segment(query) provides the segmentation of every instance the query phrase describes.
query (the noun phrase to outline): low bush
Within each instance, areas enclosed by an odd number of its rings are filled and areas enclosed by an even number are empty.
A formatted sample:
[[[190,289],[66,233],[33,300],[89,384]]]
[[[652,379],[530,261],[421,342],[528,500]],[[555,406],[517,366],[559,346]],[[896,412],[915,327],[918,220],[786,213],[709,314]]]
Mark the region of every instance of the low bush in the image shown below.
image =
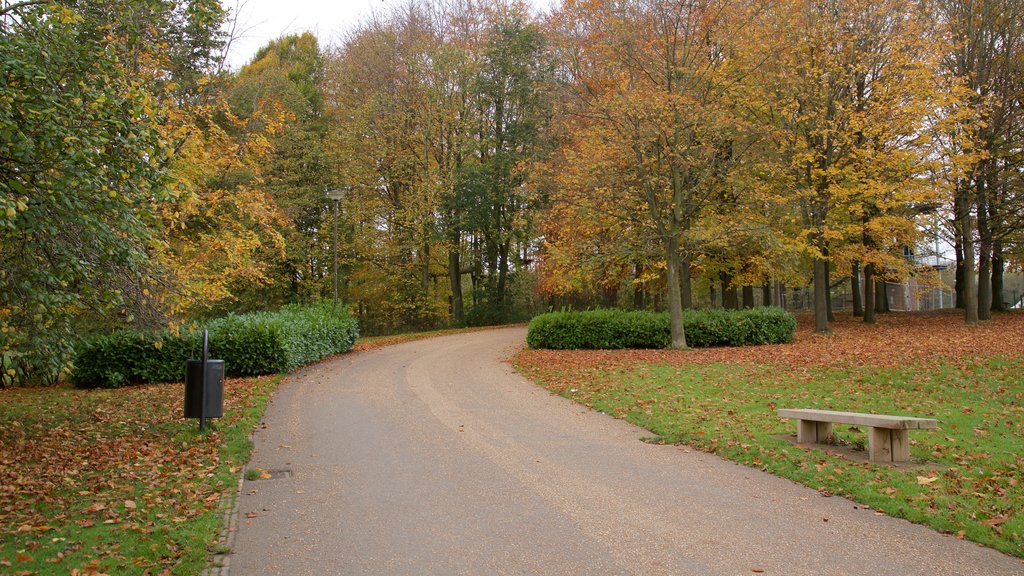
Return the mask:
[[[574,349],[665,348],[671,345],[669,313],[662,313],[610,310],[592,310],[583,312],[569,311],[548,313],[537,316],[529,324],[527,342],[531,348]],[[688,345],[694,347],[754,345],[788,342],[792,340],[796,326],[795,317],[779,308],[757,308],[748,310],[689,310],[684,312],[684,327]]]
[[[285,372],[327,356],[350,350],[358,335],[357,322],[346,309],[327,303],[306,306],[289,306],[279,311],[227,316],[208,323],[210,358],[224,359],[227,376],[250,376]],[[119,387],[134,383],[179,381],[183,379],[185,359],[201,357],[202,329],[193,329],[174,334],[166,330],[154,333],[144,333],[128,330],[89,339],[78,347],[70,379],[78,387]]]

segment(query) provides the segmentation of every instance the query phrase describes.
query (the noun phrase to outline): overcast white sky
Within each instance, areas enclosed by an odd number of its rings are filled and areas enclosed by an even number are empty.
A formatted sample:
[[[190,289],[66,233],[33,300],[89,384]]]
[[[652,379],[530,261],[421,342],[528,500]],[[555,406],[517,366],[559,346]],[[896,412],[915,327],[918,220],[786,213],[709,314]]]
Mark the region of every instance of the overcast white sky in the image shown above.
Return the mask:
[[[362,19],[375,11],[382,12],[390,6],[402,3],[406,0],[221,0],[222,4],[237,16],[237,38],[233,41],[228,58],[229,67],[236,70],[249,61],[261,47],[270,41],[286,34],[299,33],[309,30],[315,33],[323,46],[335,44],[342,38],[345,31],[350,29]],[[530,0],[535,6],[546,7],[552,5],[554,0]]]

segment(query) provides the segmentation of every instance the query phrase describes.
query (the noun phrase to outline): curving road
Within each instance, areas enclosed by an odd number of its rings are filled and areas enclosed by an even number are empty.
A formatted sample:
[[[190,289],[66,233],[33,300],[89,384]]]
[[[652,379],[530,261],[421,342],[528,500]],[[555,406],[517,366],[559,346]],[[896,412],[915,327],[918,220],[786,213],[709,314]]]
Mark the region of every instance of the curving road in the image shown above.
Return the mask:
[[[311,367],[289,378],[279,388],[257,433],[253,466],[270,471],[271,478],[245,482],[238,503],[238,525],[229,562],[231,575],[644,575],[730,576],[757,573],[784,575],[1024,575],[1022,561],[857,507],[846,499],[821,497],[817,491],[683,447],[649,445],[638,440],[649,432],[552,395],[520,377],[504,362],[525,340],[525,329],[513,328],[437,338],[346,356]]]

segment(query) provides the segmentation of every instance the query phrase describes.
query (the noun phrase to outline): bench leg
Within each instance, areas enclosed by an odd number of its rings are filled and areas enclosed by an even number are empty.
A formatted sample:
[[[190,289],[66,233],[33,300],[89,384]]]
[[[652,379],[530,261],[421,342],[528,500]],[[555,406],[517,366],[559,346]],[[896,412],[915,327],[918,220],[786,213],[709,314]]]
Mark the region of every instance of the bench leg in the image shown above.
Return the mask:
[[[797,443],[827,443],[832,436],[832,423],[826,422],[818,422],[806,420],[797,420]]]
[[[891,430],[892,462],[904,462],[910,460],[910,453],[909,430]]]
[[[869,428],[869,460],[884,462],[902,462],[910,460],[909,430],[893,430],[882,428]]]

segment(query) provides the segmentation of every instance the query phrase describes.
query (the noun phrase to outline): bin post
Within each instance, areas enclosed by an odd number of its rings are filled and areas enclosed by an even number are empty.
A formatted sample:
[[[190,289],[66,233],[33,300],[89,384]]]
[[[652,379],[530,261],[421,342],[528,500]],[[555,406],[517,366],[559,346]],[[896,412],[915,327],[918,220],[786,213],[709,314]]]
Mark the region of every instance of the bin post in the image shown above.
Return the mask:
[[[203,331],[203,349],[201,359],[190,359],[186,361],[186,367],[184,413],[185,418],[198,418],[200,431],[205,432],[207,419],[223,417],[223,394],[224,360],[209,358],[209,343],[208,330]]]
[[[203,335],[202,367],[200,413],[199,424],[200,433],[205,431],[205,422],[207,411],[207,382],[208,376],[207,372],[208,360],[208,330],[204,328]]]

